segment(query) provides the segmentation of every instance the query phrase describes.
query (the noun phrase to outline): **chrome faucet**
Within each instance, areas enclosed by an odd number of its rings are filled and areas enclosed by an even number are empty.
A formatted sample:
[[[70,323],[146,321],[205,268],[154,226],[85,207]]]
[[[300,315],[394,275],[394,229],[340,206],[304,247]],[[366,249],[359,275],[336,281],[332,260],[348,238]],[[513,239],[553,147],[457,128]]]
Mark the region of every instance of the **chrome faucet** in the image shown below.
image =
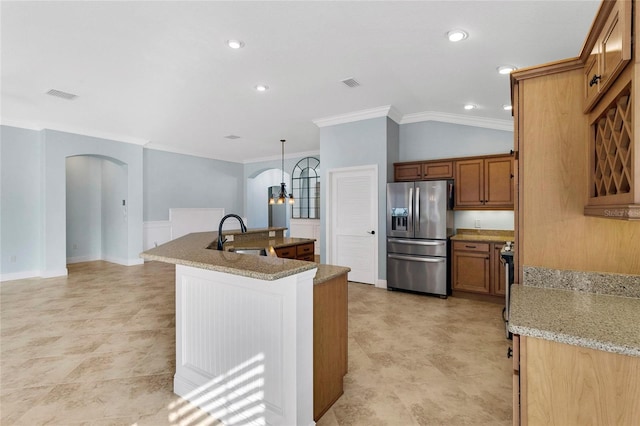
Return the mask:
[[[217,250],[223,250],[223,246],[227,239],[222,237],[222,230],[223,224],[227,218],[232,217],[236,218],[239,222],[241,227],[241,232],[246,234],[247,229],[242,219],[239,215],[233,214],[226,214],[221,220],[219,224],[218,235],[217,246]]]

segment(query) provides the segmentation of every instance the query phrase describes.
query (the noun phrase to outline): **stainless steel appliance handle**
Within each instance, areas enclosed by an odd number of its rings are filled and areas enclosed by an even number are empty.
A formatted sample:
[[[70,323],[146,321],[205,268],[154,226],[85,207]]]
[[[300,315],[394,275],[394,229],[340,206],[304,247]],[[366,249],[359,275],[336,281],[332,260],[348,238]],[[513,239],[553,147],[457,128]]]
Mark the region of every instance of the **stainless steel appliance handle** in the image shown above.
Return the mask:
[[[413,220],[413,188],[409,188],[409,224],[411,224],[411,228],[410,231],[413,231],[413,224],[412,226]]]
[[[420,210],[420,187],[417,187],[416,190],[416,224],[417,224],[416,228],[419,233],[420,230],[421,213]]]
[[[441,263],[446,262],[446,258],[435,258],[423,257],[407,256],[391,254],[388,254],[388,258],[392,259],[412,261],[418,262],[435,263]]]
[[[389,244],[390,243],[396,243],[409,245],[430,246],[436,246],[445,245],[447,241],[421,241],[415,240],[393,239],[388,239]]]

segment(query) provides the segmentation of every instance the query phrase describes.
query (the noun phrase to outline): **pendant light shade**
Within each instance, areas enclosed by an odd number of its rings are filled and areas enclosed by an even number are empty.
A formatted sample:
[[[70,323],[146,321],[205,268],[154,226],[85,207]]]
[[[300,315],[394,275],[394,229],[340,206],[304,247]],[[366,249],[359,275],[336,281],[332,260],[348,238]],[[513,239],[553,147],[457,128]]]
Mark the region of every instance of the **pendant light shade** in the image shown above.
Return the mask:
[[[284,146],[285,140],[281,140],[282,146],[282,168],[281,166],[282,174],[282,179],[279,196],[276,200],[272,194],[271,198],[269,200],[269,204],[273,205],[274,204],[283,204],[288,200],[288,204],[294,204],[295,200],[294,199],[293,194],[287,194],[286,189],[286,184],[284,181]]]

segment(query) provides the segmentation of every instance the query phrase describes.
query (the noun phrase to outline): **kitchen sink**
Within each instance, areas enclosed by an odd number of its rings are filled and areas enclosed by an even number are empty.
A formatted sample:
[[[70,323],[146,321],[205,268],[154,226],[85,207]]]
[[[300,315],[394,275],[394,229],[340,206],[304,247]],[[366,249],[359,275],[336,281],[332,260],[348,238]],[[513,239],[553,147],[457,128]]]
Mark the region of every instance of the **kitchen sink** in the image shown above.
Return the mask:
[[[241,248],[235,249],[233,248],[228,251],[233,252],[240,254],[246,254],[263,256],[267,256],[267,254],[266,249],[262,248],[263,249],[239,249]]]

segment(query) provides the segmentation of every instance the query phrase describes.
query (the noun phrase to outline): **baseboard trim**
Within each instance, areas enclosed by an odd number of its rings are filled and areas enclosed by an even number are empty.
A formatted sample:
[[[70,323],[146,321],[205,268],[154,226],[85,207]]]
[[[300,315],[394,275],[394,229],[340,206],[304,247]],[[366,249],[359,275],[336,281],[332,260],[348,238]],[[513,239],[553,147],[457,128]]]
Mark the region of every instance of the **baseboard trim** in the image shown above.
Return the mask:
[[[41,275],[41,271],[35,270],[37,271],[26,271],[10,273],[2,274],[0,276],[0,282],[10,281],[23,279],[34,278],[39,278]]]
[[[378,279],[375,285],[376,288],[387,289],[387,280]]]
[[[87,262],[101,260],[101,256],[89,255],[85,255],[87,256],[83,256],[69,257],[67,259],[67,264],[79,263],[83,262]]]
[[[68,276],[68,271],[67,267],[62,269],[54,270],[47,270],[43,272],[39,275],[43,278],[50,278],[55,277]]]

